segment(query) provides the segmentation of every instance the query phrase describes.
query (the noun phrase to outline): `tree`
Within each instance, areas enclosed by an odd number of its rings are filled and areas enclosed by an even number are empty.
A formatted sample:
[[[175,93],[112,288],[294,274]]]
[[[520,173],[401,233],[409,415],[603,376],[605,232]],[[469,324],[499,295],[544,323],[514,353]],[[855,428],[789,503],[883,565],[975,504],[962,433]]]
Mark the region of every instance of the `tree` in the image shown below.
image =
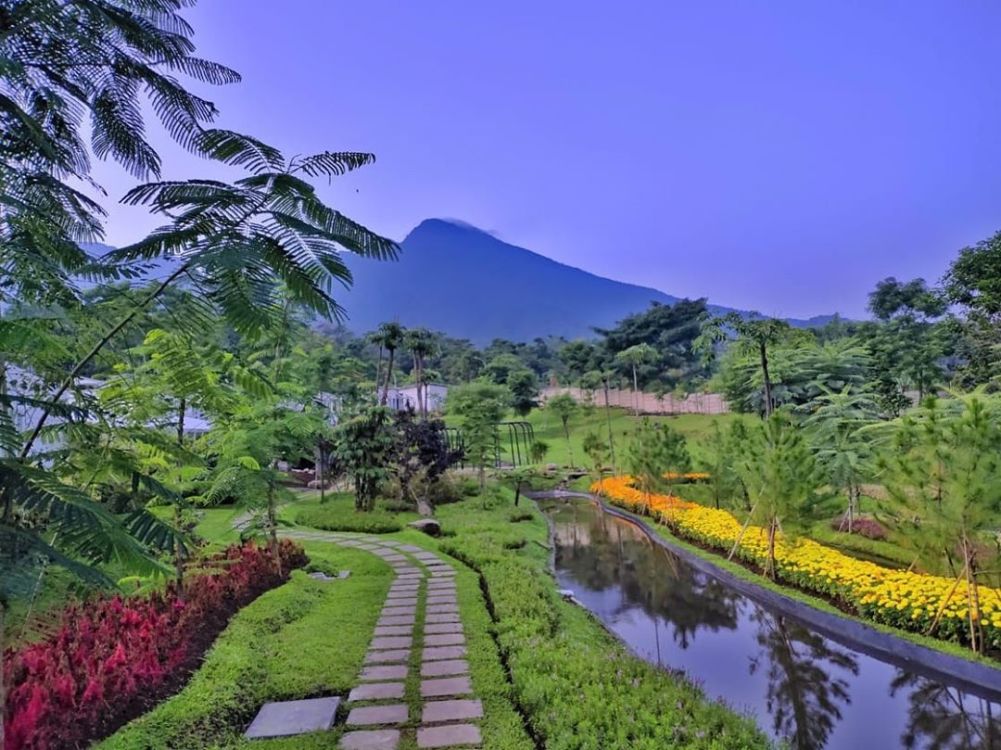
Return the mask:
[[[673,489],[678,480],[691,469],[691,459],[684,436],[663,422],[654,422],[645,417],[635,431],[627,452],[627,459],[630,471],[640,487],[647,495],[665,488],[668,495],[673,495]]]
[[[964,362],[961,367],[965,386],[988,385],[995,390],[1001,387],[1001,231],[971,247],[963,248],[944,279],[944,291],[948,301],[961,307],[965,313],[965,319],[959,324]]]
[[[413,356],[414,370],[414,378],[417,390],[418,412],[422,417],[427,418],[427,409],[425,387],[425,365],[427,358],[435,352],[435,340],[433,335],[426,327],[407,330],[404,337],[404,344]]]
[[[498,427],[505,414],[510,398],[508,391],[503,387],[485,380],[476,380],[450,390],[447,405],[448,412],[457,415],[461,421],[461,434],[466,456],[478,469],[480,489],[485,488],[485,467],[496,455],[498,449],[499,433]]]
[[[979,594],[975,579],[982,573],[982,548],[996,530],[1001,514],[1001,407],[985,400],[982,394],[975,393],[949,403],[928,397],[918,411],[906,416],[892,426],[892,437],[878,458],[884,482],[892,502],[889,509],[894,515],[901,543],[913,549],[922,564],[933,570],[942,568],[944,563],[956,578],[956,585],[965,584],[970,646],[973,650],[982,651],[986,648],[979,618]],[[948,602],[952,594],[941,604],[936,623]]]
[[[585,373],[581,380],[582,387],[586,389],[595,390],[599,387],[603,388],[604,398],[604,403],[608,434],[608,450],[613,470],[617,470],[616,458],[609,393],[611,380],[614,375],[614,371],[607,369],[592,370]]]
[[[737,421],[729,432],[723,428],[718,420],[713,420],[710,430],[701,443],[703,457],[701,463],[709,475],[709,485],[711,489],[715,508],[719,509],[723,503],[732,504],[735,499],[742,496],[742,486],[734,467],[739,454],[742,431],[734,428],[743,423]]]
[[[395,441],[391,458],[390,471],[398,479],[402,498],[411,500],[421,515],[430,516],[432,511],[428,492],[445,472],[462,458],[462,452],[449,447],[444,422],[438,419],[430,420],[417,420],[412,410],[396,412],[394,430]]]
[[[608,461],[608,444],[597,433],[589,432],[584,437],[582,444],[582,449],[585,454],[590,460],[593,471],[593,478],[596,483],[601,480],[604,469]]]
[[[389,409],[381,406],[371,406],[362,409],[356,414],[338,424],[334,433],[334,454],[339,464],[353,479],[355,491],[355,509],[366,513],[373,510],[380,486],[389,476],[390,459],[394,448],[395,438]]]
[[[570,467],[574,469],[574,461],[572,447],[570,439],[569,423],[571,419],[579,410],[579,405],[569,394],[563,393],[551,397],[545,404],[546,409],[556,415],[559,419],[562,425],[567,445]]]
[[[538,393],[538,382],[534,373],[526,368],[512,372],[508,377],[506,384],[512,396],[511,407],[518,416],[526,416],[538,403],[537,399]]]
[[[541,463],[545,458],[549,450],[549,444],[540,440],[535,440],[529,448],[531,460],[536,464]]]
[[[631,369],[634,397],[635,414],[639,416],[638,385],[638,368],[651,364],[656,360],[657,354],[656,350],[648,344],[642,343],[631,346],[615,355],[616,364]]]
[[[729,313],[723,316],[711,318],[703,324],[702,332],[695,344],[696,349],[702,352],[707,361],[714,360],[717,346],[728,339],[731,332],[736,336],[735,347],[738,352],[755,352],[760,366],[763,386],[763,413],[765,418],[769,417],[775,408],[772,383],[769,367],[769,348],[781,342],[788,340],[792,334],[791,326],[785,321],[771,318],[745,318],[737,313]]]
[[[808,416],[803,425],[811,432],[819,467],[832,487],[848,496],[845,523],[849,535],[853,530],[854,519],[858,516],[862,483],[874,472],[872,447],[864,429],[878,421],[879,408],[872,396],[864,393],[852,393],[847,385],[841,392],[826,391],[807,406]]]
[[[751,507],[746,523],[754,523],[766,529],[768,554],[765,569],[765,574],[774,579],[776,575],[775,543],[780,528],[787,537],[792,537],[810,515],[819,480],[815,460],[803,433],[785,410],[777,410],[749,431],[736,467],[738,474],[747,490]]]
[[[392,379],[395,356],[396,352],[404,343],[407,332],[398,322],[390,321],[381,324],[376,332],[371,336],[371,340],[380,346],[380,365],[381,363],[381,353],[384,348],[388,354],[388,360],[384,382],[379,404],[385,406],[388,400],[388,392]]]

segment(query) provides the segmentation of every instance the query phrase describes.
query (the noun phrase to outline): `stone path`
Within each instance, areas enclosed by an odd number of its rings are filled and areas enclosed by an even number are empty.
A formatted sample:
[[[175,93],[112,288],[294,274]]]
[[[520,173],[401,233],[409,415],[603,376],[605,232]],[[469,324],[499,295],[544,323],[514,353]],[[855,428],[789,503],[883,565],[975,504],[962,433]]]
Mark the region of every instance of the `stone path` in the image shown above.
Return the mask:
[[[470,680],[465,636],[457,601],[454,568],[439,556],[412,544],[361,534],[289,530],[283,535],[297,539],[324,541],[368,551],[386,561],[395,571],[396,576],[388,593],[357,684],[348,697],[347,730],[340,741],[341,750],[396,750],[403,734],[416,725],[417,748],[476,748],[482,741],[477,721],[483,717],[482,703],[475,696]],[[420,708],[411,717],[406,698],[408,681]]]

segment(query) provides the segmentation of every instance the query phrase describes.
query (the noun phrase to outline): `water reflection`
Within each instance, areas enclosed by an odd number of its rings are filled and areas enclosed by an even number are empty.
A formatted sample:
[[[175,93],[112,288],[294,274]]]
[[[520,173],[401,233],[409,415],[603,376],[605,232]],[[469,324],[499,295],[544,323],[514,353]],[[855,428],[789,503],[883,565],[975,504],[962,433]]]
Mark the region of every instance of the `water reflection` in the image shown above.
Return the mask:
[[[573,589],[577,597],[641,656],[664,667],[682,669],[711,696],[722,698],[736,709],[748,711],[770,735],[797,749],[838,748],[912,748],[926,750],[1001,749],[1001,706],[964,693],[957,688],[911,674],[843,646],[757,604],[649,542],[635,526],[600,512],[590,503],[554,503],[546,506],[555,526],[557,572],[562,586]]]

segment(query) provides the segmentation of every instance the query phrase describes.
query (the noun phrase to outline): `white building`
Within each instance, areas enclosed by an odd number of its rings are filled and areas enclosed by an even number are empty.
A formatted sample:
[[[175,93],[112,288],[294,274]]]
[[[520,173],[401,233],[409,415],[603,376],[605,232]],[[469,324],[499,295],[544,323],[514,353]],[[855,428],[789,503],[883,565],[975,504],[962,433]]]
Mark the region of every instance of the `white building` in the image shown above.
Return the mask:
[[[418,410],[417,385],[409,385],[409,386],[390,388],[388,392],[387,407],[397,411],[403,411],[409,409]],[[435,413],[443,410],[449,387],[441,384],[428,383],[424,386],[423,393],[427,401],[426,408],[429,413]]]

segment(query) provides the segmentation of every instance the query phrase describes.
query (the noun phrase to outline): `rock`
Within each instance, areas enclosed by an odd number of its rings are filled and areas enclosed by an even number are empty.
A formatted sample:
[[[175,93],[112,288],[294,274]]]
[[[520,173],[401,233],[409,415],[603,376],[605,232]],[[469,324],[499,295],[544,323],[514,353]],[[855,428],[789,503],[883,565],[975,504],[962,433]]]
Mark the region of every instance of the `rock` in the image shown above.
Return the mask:
[[[333,484],[332,483],[314,479],[309,481],[306,486],[310,489],[319,489],[323,488],[328,490],[332,488]]]
[[[441,535],[441,530],[440,523],[436,520],[432,518],[424,518],[408,523],[408,526],[416,529],[430,536],[437,537]]]

